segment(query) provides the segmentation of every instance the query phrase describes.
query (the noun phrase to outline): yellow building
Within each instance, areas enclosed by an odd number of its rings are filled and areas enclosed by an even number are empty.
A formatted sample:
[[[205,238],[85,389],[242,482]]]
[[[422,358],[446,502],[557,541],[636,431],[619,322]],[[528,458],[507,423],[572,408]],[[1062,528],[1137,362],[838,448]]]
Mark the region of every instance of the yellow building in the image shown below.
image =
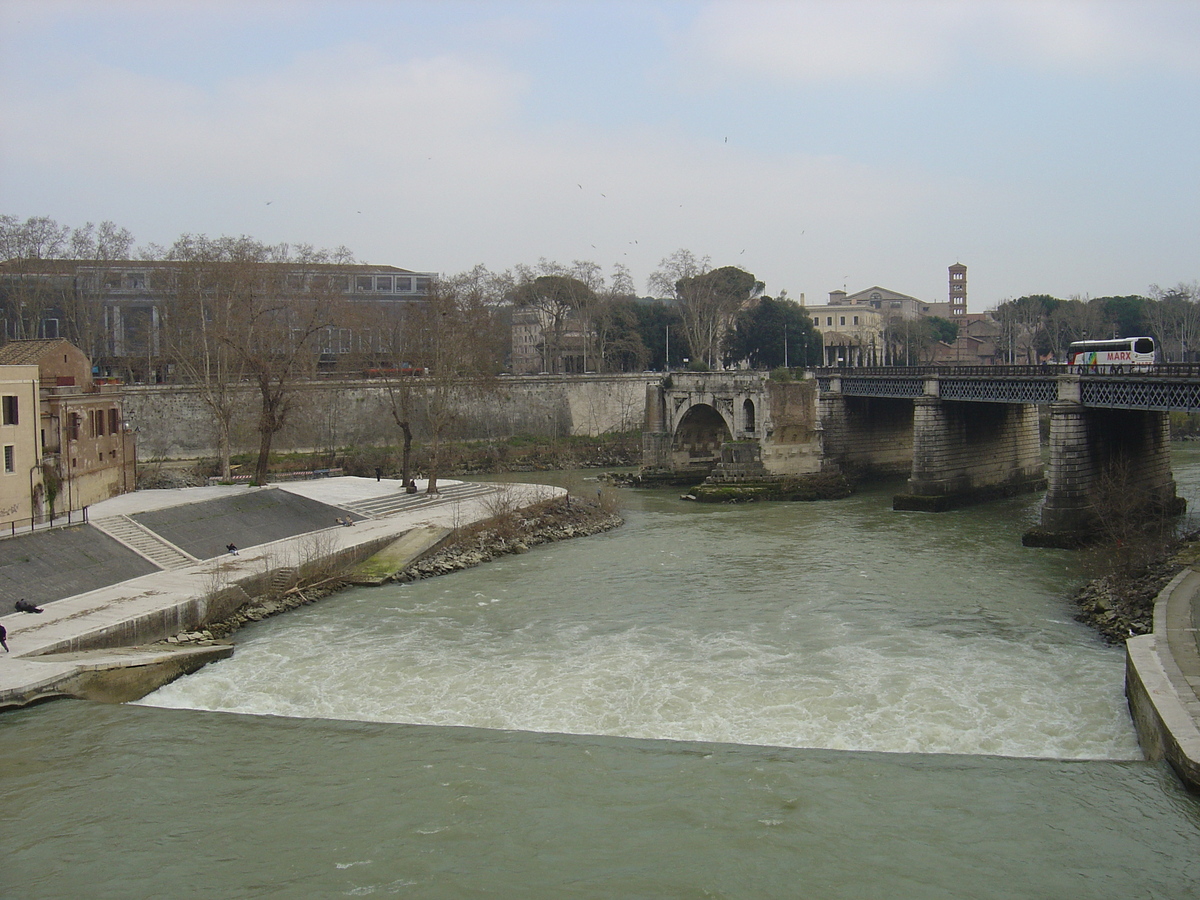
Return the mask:
[[[8,365],[0,363],[0,446],[2,453],[0,464],[0,528],[29,528],[33,519],[43,514],[45,497],[40,462],[38,387],[39,371],[37,365]]]
[[[136,453],[133,434],[125,426],[120,385],[102,385],[94,383],[91,362],[79,349],[64,339],[11,341],[0,348],[0,369],[18,368],[33,371],[33,393],[29,405],[34,451],[27,474],[40,467],[40,491],[28,485],[33,517],[51,513],[56,517],[135,489]]]

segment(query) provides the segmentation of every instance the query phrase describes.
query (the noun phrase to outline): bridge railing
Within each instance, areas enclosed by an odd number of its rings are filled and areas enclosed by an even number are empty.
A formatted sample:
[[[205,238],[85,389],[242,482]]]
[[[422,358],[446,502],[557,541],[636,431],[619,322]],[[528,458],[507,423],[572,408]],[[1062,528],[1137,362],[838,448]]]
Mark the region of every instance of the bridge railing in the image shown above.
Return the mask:
[[[983,377],[987,378],[1008,377],[1050,377],[1060,375],[1079,375],[1085,377],[1163,377],[1200,379],[1200,363],[1167,363],[1144,367],[1110,366],[1101,371],[1087,367],[1058,364],[1029,365],[935,366],[824,367],[813,370],[817,378],[874,376],[881,377]]]

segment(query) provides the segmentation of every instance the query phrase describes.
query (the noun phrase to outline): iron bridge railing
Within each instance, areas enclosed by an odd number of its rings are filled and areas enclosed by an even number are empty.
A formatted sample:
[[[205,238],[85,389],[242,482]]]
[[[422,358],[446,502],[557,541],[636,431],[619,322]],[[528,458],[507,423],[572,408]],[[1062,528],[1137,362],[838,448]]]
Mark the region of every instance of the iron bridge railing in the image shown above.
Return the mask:
[[[924,395],[926,379],[937,378],[940,399],[961,401],[1047,404],[1058,400],[1062,376],[1077,376],[1080,401],[1084,406],[1167,411],[1200,411],[1200,364],[1165,364],[1145,368],[1111,367],[1106,372],[1062,365],[1018,366],[888,367],[819,369],[815,373],[820,389],[827,392],[835,378],[839,380],[841,392],[846,395],[888,398],[915,398]]]

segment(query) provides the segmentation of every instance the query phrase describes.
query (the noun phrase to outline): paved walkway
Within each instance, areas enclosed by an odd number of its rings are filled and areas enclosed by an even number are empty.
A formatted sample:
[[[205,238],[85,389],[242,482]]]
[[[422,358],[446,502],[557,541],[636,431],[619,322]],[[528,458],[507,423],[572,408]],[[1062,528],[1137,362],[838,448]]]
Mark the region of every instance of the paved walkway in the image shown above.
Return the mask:
[[[88,581],[78,593],[45,604],[42,614],[8,613],[0,617],[8,632],[9,654],[0,653],[0,707],[28,694],[31,685],[43,689],[79,668],[79,663],[62,654],[103,646],[123,647],[160,639],[196,626],[216,588],[261,576],[277,568],[293,566],[317,552],[326,554],[389,541],[418,526],[459,527],[494,516],[498,511],[525,506],[565,494],[563,488],[522,484],[488,485],[439,482],[440,496],[404,494],[399,482],[341,477],[264,487],[228,486],[137,492],[116,497],[91,508],[93,523],[123,517],[160,522],[177,529],[195,521],[198,507],[218,513],[211,521],[226,521],[223,512],[231,503],[242,503],[254,493],[287,493],[287,502],[270,504],[285,517],[316,515],[321,525],[283,538],[261,542],[243,541],[236,556],[222,552],[183,566],[161,566],[130,550],[151,572],[95,588]],[[356,522],[351,528],[335,524],[336,511],[347,511]],[[206,537],[212,546],[222,547],[229,542],[224,533]],[[52,533],[38,533],[21,539],[54,538]],[[92,540],[109,540],[97,531],[91,531]],[[37,545],[28,542],[29,553],[37,555]]]

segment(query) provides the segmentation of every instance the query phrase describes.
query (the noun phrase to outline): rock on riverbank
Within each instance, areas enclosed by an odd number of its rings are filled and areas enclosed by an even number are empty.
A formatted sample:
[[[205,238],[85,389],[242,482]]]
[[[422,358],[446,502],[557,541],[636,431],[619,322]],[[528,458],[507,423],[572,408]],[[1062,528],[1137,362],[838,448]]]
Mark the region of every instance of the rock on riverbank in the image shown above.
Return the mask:
[[[1109,575],[1087,582],[1074,596],[1073,601],[1080,608],[1076,619],[1096,628],[1108,643],[1122,643],[1131,637],[1152,632],[1155,600],[1166,585],[1184,568],[1200,560],[1200,534],[1192,534],[1179,544],[1172,547],[1163,558],[1149,565],[1136,577]]]
[[[617,527],[624,522],[619,515],[594,502],[573,499],[558,501],[485,523],[467,532],[450,545],[402,570],[393,580],[407,582],[443,574],[475,566],[507,554],[526,552],[531,547],[540,544],[600,533]]]

